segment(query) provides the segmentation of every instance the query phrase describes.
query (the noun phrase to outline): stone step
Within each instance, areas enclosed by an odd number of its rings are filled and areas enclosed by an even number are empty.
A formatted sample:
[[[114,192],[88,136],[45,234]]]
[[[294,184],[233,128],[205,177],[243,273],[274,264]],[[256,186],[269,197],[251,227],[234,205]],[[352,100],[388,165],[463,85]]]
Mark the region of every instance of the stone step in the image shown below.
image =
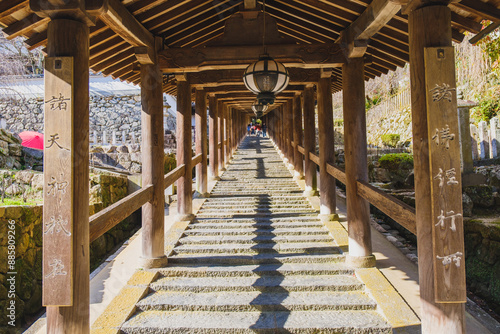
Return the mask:
[[[329,231],[320,227],[316,228],[312,227],[304,228],[275,228],[271,226],[267,226],[270,228],[239,228],[241,229],[233,228],[221,228],[220,225],[218,229],[198,228],[193,227],[184,231],[184,235],[193,236],[199,236],[203,235],[210,236],[244,235],[263,236],[281,236],[304,235],[328,235]]]
[[[258,291],[272,292],[295,291],[311,292],[318,291],[364,291],[364,285],[353,276],[334,275],[304,276],[291,275],[287,276],[268,276],[246,277],[161,277],[149,286],[155,291],[163,290],[176,291],[206,292],[225,291],[241,292]]]
[[[245,265],[237,266],[214,266],[182,265],[170,266],[156,270],[164,276],[200,277],[251,277],[272,276],[303,275],[354,275],[354,270],[342,263],[324,264],[319,264],[315,263],[311,264],[290,264],[286,263],[284,264]]]
[[[260,291],[244,292],[208,292],[202,293],[184,292],[158,291],[150,294],[135,305],[142,311],[197,311],[222,312],[285,311],[315,311],[338,310],[375,310],[376,304],[362,292],[331,292],[327,291],[315,292],[291,292],[284,290],[277,292],[264,292]]]
[[[199,212],[197,215],[198,218],[225,218],[223,217],[231,218],[237,218],[243,216],[262,218],[271,216],[269,212],[265,212],[243,213],[239,213],[235,215],[234,213],[228,213],[220,212],[222,213],[212,212]],[[298,216],[303,217],[313,217],[317,218],[317,212],[305,212],[307,213],[299,212],[293,212],[294,217],[289,219],[293,219]],[[274,215],[279,215],[283,217],[290,217],[290,212],[275,212]]]
[[[308,208],[292,208],[270,207],[268,208],[240,208],[236,209],[224,208],[219,209],[213,208],[201,208],[198,212],[199,215],[208,214],[217,214],[217,213],[222,215],[227,214],[251,214],[255,213],[256,214],[260,214],[264,213],[267,215],[275,213],[316,213],[317,211],[312,208],[306,209]]]
[[[207,201],[203,204],[203,208],[232,208],[245,208],[249,207],[254,208],[266,208],[271,206],[287,207],[291,207],[295,208],[300,207],[311,208],[310,203],[305,200],[297,200],[293,201],[285,200],[279,201],[271,200],[267,201],[255,200],[250,200],[248,201],[235,201],[231,202],[229,201],[225,201],[215,202]]]
[[[208,266],[209,265],[244,265],[267,264],[301,263],[338,263],[345,260],[345,256],[341,254],[309,254],[305,255],[301,254],[269,254],[245,255],[235,255],[231,253],[213,254],[200,253],[187,255],[183,254],[169,256],[168,263],[175,264],[196,264]]]
[[[290,311],[284,310],[279,312],[180,312],[150,311],[138,313],[120,327],[121,331],[127,334],[176,333],[197,333],[201,334],[210,333],[320,333],[379,334],[392,333],[392,329],[382,317],[375,311],[319,311],[315,312],[303,311]]]
[[[236,243],[216,244],[202,244],[192,245],[192,244],[176,246],[173,250],[173,254],[204,254],[208,253],[219,254],[223,253],[228,254],[244,254],[249,255],[265,253],[270,253],[274,254],[283,253],[303,253],[307,254],[328,253],[332,253],[337,254],[341,253],[340,248],[334,245],[333,242],[325,243],[318,243],[288,243],[276,244],[270,243],[266,244],[256,243],[240,244]]]
[[[283,235],[279,236],[268,232],[268,235],[232,235],[198,236],[185,236],[179,240],[179,244],[184,245],[197,245],[201,244],[206,245],[211,245],[215,244],[219,245],[236,244],[243,244],[264,245],[268,246],[270,244],[280,245],[286,243],[315,243],[313,242],[324,243],[333,242],[332,237],[327,234],[325,235]]]
[[[248,222],[234,222],[232,223],[225,220],[216,220],[216,222],[210,222],[214,219],[207,219],[206,221],[202,220],[199,220],[196,222],[191,223],[188,227],[187,231],[194,229],[200,230],[221,229],[239,229],[243,230],[250,229],[248,230],[261,229],[274,230],[278,229],[293,228],[301,229],[305,228],[312,229],[325,228],[321,222],[309,221],[287,222],[271,222],[267,223],[261,222],[262,223]],[[226,220],[231,222],[231,219]]]

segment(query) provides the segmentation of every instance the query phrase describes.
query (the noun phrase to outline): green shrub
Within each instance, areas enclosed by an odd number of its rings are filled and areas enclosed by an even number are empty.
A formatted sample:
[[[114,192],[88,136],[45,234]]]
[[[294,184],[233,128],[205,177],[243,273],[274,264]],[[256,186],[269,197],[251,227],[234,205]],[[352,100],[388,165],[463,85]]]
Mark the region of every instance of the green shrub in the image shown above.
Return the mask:
[[[384,145],[386,146],[395,148],[397,145],[400,139],[400,135],[398,134],[385,134],[381,136],[381,139]]]
[[[391,154],[386,154],[380,157],[378,161],[381,167],[389,170],[408,169],[413,169],[413,155],[406,153],[393,153]]]
[[[334,126],[337,127],[342,127],[344,124],[344,120],[341,118],[337,119],[334,119]]]
[[[172,154],[165,154],[164,159],[164,174],[168,174],[171,171],[176,168],[177,165],[176,158],[175,154],[171,153]]]

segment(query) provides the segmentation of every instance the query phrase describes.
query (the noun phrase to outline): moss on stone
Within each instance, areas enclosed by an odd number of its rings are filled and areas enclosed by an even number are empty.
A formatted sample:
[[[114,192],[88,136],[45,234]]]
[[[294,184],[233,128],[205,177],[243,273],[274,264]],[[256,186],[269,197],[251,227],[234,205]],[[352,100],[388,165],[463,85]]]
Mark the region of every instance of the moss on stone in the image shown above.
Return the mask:
[[[380,157],[378,161],[381,167],[389,170],[394,171],[402,169],[413,169],[413,155],[406,153],[392,153],[390,154],[386,154]]]

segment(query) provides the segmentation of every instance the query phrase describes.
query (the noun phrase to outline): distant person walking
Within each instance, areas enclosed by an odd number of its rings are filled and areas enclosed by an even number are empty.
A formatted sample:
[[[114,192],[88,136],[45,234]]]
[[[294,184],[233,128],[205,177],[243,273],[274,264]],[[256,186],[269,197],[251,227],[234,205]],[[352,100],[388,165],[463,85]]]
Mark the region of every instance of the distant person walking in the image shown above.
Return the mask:
[[[262,133],[263,137],[267,137],[267,127],[265,123],[263,123],[262,126]]]
[[[250,122],[247,126],[247,135],[250,135],[251,131],[252,125]]]

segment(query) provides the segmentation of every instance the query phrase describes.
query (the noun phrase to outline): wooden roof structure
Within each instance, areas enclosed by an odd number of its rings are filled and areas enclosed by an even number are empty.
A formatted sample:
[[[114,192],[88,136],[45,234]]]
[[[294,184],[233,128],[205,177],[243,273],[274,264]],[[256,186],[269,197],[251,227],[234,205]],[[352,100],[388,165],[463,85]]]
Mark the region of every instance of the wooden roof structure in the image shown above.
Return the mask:
[[[85,11],[91,15],[90,22],[90,68],[96,72],[135,84],[140,84],[138,52],[142,48],[145,58],[156,37],[161,37],[163,51],[159,54],[164,77],[164,92],[176,95],[175,74],[179,72],[195,72],[193,80],[205,85],[214,79],[207,80],[207,69],[223,69],[225,74],[217,74],[221,80],[224,75],[229,79],[218,84],[226,86],[237,84],[238,88],[229,88],[231,95],[240,94],[242,98],[251,99],[252,95],[245,92],[240,79],[244,69],[255,57],[250,49],[242,49],[249,59],[243,59],[218,67],[195,66],[191,69],[175,68],[178,59],[199,56],[200,51],[223,40],[226,24],[238,14],[248,15],[249,6],[256,6],[253,11],[261,11],[262,1],[229,0],[87,0]],[[338,52],[324,49],[336,44],[344,55],[349,57],[359,52],[367,59],[365,67],[365,79],[375,78],[403,66],[409,61],[408,20],[405,9],[416,1],[406,0],[266,0],[267,16],[273,19],[282,38],[298,47],[288,48],[286,52],[315,54]],[[31,8],[29,0],[10,0],[0,2],[0,25],[8,39],[20,36],[25,37],[28,49],[43,47],[47,44],[47,28],[50,18],[40,16],[35,8]],[[483,19],[500,21],[500,0],[454,0],[451,5],[452,13],[453,41],[459,42],[463,41],[465,32],[480,33]],[[334,92],[342,90],[342,71],[339,65],[332,68]],[[216,64],[217,60],[210,60],[210,55],[204,53],[199,60],[199,64]],[[306,64],[294,59],[290,62],[300,71]],[[328,66],[329,62],[323,59],[315,60],[318,67]]]

